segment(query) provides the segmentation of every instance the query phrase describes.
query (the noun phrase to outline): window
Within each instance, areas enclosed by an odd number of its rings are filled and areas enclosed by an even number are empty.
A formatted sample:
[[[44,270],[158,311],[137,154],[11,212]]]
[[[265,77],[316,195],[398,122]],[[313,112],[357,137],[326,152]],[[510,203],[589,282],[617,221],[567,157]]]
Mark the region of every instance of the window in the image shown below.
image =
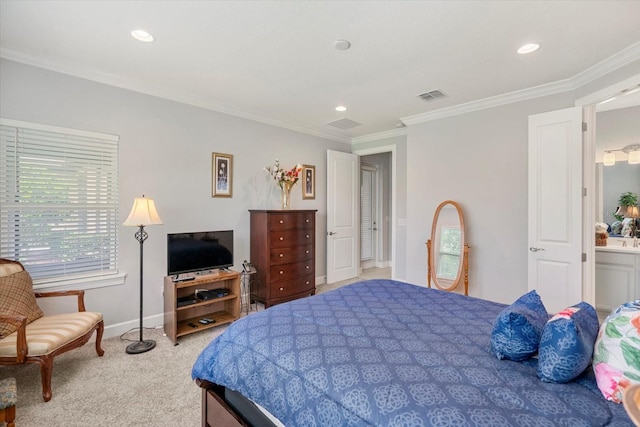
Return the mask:
[[[4,119],[0,119],[0,256],[21,261],[34,279],[34,288],[68,287],[86,284],[85,288],[121,283],[124,277],[118,274],[117,254],[118,234],[118,136],[109,135]]]

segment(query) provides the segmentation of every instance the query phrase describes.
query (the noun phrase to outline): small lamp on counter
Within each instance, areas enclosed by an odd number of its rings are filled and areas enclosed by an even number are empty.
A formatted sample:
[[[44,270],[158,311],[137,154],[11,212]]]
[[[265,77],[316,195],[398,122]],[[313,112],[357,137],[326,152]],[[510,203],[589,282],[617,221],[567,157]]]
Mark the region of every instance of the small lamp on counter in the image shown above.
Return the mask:
[[[631,219],[630,224],[630,234],[633,239],[633,247],[639,247],[637,232],[638,229],[637,224],[638,218],[640,218],[640,208],[636,205],[631,206],[619,206],[615,214]]]

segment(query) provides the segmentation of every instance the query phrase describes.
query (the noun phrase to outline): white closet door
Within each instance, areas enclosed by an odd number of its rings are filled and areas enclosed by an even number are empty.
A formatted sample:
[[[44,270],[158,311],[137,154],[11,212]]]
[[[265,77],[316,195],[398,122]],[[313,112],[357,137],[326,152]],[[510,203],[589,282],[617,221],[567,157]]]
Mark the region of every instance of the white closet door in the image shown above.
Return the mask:
[[[582,300],[582,118],[582,107],[575,107],[566,109],[529,116],[529,151],[528,254],[528,288],[536,290],[550,313],[555,313]]]

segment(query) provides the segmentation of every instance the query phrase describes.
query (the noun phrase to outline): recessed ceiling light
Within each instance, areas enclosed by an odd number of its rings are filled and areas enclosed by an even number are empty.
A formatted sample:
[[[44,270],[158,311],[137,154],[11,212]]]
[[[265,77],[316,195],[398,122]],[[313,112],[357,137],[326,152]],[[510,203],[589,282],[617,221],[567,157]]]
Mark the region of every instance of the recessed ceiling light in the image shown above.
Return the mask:
[[[339,112],[343,112],[347,110],[347,107],[340,105],[335,108],[335,110]]]
[[[539,49],[540,45],[535,43],[530,43],[524,45],[520,47],[517,51],[518,54],[528,54],[533,52]]]
[[[132,37],[139,41],[149,43],[154,41],[154,37],[149,33],[144,30],[138,29],[132,31],[131,34]]]

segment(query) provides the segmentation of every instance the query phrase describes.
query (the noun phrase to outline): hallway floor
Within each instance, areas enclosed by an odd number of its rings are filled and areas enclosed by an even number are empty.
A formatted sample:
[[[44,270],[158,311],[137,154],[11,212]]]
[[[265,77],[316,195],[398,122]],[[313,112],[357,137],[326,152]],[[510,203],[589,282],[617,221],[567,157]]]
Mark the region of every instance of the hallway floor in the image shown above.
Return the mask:
[[[316,290],[317,294],[325,292],[342,287],[342,286],[364,280],[373,279],[391,279],[391,268],[389,267],[387,268],[370,268],[362,271],[361,275],[353,278],[342,281],[337,282],[330,284],[326,284],[317,285]]]

